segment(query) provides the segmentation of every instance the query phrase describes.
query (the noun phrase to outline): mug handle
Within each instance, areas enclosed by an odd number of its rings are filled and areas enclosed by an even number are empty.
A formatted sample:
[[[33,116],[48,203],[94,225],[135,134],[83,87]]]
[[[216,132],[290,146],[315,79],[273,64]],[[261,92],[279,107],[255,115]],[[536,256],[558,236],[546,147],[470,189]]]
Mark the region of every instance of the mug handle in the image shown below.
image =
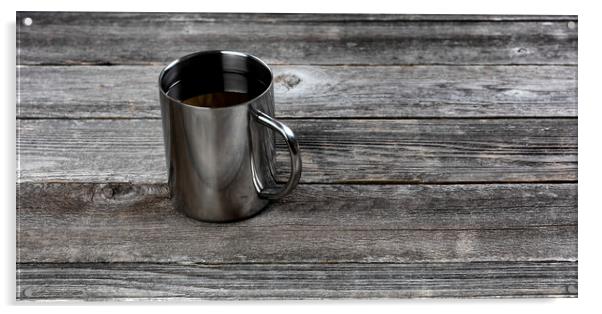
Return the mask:
[[[284,137],[287,144],[290,155],[291,165],[291,172],[288,181],[283,189],[277,192],[272,192],[260,191],[260,197],[273,200],[281,198],[289,194],[298,184],[301,174],[302,166],[298,142],[293,131],[286,125],[274,118],[254,108],[251,108],[251,114],[259,123],[272,129]]]

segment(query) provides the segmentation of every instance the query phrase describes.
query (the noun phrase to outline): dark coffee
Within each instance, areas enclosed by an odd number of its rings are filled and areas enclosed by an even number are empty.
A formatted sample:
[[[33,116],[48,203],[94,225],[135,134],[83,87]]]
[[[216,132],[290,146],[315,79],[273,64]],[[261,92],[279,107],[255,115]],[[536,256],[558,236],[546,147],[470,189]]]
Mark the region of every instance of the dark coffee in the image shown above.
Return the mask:
[[[226,91],[222,91],[220,92],[216,92],[201,94],[196,96],[190,97],[181,101],[184,103],[192,106],[203,107],[209,107],[213,108],[226,107],[231,106],[243,103],[249,101],[251,98],[249,94],[245,93]]]

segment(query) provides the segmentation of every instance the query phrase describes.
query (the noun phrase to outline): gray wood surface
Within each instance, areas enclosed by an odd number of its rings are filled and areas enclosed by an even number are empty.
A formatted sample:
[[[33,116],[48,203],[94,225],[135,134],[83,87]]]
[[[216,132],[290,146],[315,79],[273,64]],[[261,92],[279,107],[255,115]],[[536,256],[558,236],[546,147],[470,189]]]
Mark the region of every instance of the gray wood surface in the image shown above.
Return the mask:
[[[274,66],[275,81],[276,113],[278,117],[318,117],[322,118],[349,117],[508,117],[577,117],[577,68],[572,66],[523,66],[519,72],[515,66],[296,66]],[[162,66],[114,66],[110,67],[88,66],[20,66],[18,72],[22,91],[28,91],[21,95],[18,118],[160,118],[156,81]]]
[[[362,15],[325,17],[324,21],[316,15],[231,15],[223,16],[196,14],[108,13],[22,13],[16,14],[19,22],[27,16],[33,19],[31,27],[18,22],[17,37],[20,64],[139,64],[164,63],[191,52],[202,50],[224,49],[251,52],[272,64],[540,64],[577,64],[577,18],[569,22],[549,20],[544,17],[535,21],[457,20],[416,21],[392,16],[382,18]]]
[[[302,153],[303,167],[302,182],[313,183],[396,182],[429,182],[480,181],[484,182],[529,181],[564,181],[577,179],[577,121],[573,119],[500,119],[478,120],[471,119],[369,120],[343,119],[316,120],[312,119],[285,120],[298,136]],[[160,120],[35,120],[18,121],[19,177],[21,181],[50,181],[65,180],[85,182],[167,182],[162,133]],[[288,156],[283,146],[279,148],[277,156],[279,179],[286,180],[288,173]]]
[[[576,261],[577,255],[577,196],[575,184],[393,185],[303,185],[287,198],[270,206],[267,210],[252,219],[229,224],[205,223],[189,219],[171,207],[166,185],[45,183],[24,183],[19,186],[19,224],[18,253],[20,262],[130,262],[281,263],[419,262],[532,261]]]
[[[214,299],[282,299],[369,298],[452,297],[577,297],[577,265],[573,262],[484,262],[480,263],[424,263],[402,264],[398,263],[344,264],[226,264],[207,265],[203,264],[114,263],[86,264],[23,264],[19,270],[20,280],[17,290],[20,299],[72,299],[103,300],[110,298],[145,299],[149,298],[173,300],[195,298]]]
[[[578,293],[577,206],[577,16],[408,15],[17,12],[17,300],[196,299],[402,298],[413,297],[576,297]],[[195,221],[174,210],[169,202],[155,78],[167,62],[187,53],[207,49],[228,49],[250,52],[267,61],[274,70],[277,113],[300,137],[304,170],[301,183],[292,194],[251,219],[231,224],[214,224]],[[278,142],[279,180],[285,180],[288,165],[283,144]],[[21,22],[26,16],[34,21],[30,27]]]

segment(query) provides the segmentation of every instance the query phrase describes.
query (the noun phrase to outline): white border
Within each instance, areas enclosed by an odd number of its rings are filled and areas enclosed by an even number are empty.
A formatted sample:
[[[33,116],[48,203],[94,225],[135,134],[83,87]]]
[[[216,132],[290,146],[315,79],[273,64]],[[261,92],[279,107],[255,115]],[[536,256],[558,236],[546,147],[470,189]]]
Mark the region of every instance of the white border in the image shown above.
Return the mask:
[[[252,0],[192,1],[132,1],[106,0],[93,2],[68,0],[43,1],[19,0],[18,10],[91,11],[123,11],[146,12],[270,12],[311,13],[394,13],[455,14],[577,14],[578,10],[575,1],[559,1],[555,0],[543,1],[510,0],[496,1],[479,1],[475,0],[443,1],[422,0],[418,1],[398,1],[376,0],[358,2],[347,1],[304,0],[298,1],[268,0]]]

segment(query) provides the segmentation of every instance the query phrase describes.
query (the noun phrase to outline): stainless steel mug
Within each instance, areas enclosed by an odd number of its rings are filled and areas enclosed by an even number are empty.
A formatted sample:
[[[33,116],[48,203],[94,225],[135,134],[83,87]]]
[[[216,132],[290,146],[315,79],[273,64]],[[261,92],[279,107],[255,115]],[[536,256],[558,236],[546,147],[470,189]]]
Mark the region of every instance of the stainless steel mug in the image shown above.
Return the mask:
[[[297,184],[301,174],[301,161],[298,143],[291,129],[274,118],[273,76],[269,67],[257,57],[242,53],[226,51],[205,51],[188,55],[174,61],[162,70],[159,76],[160,103],[170,192],[175,207],[190,217],[205,221],[220,222],[240,220],[258,213],[272,200],[286,196]],[[246,93],[251,97],[250,101],[227,107],[198,107],[185,104],[181,100],[204,93],[223,91]],[[277,185],[275,178],[275,145],[272,129],[285,138],[290,154],[291,170],[288,182],[282,186]]]

